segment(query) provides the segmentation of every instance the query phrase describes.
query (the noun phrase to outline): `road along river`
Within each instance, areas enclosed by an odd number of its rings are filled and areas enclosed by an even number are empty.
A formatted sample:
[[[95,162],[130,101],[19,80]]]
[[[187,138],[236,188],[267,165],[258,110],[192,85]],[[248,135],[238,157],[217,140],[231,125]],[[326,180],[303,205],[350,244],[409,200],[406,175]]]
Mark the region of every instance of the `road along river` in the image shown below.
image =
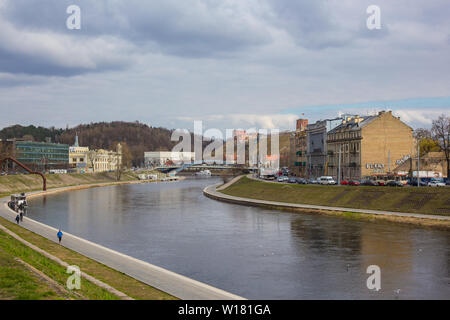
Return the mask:
[[[368,222],[329,216],[291,213],[219,202],[205,197],[202,193],[203,187],[220,182],[220,178],[188,179],[179,182],[121,185],[59,193],[30,199],[28,214],[30,218],[123,253],[249,299],[450,299],[450,232],[385,222]],[[367,289],[367,268],[371,265],[378,265],[381,269],[381,290],[377,291]]]

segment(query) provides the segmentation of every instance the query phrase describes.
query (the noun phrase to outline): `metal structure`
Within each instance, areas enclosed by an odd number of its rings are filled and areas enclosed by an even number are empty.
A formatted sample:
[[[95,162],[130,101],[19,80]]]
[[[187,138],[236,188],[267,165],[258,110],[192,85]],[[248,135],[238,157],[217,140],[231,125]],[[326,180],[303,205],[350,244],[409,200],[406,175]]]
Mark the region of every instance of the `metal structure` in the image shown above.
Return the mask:
[[[15,159],[11,157],[7,157],[5,158],[0,160],[0,168],[2,168],[3,163],[9,160],[13,162],[31,174],[34,174],[39,175],[42,177],[43,181],[43,191],[45,191],[47,190],[46,183],[46,178],[44,174],[40,172],[31,170],[26,166],[20,162]]]

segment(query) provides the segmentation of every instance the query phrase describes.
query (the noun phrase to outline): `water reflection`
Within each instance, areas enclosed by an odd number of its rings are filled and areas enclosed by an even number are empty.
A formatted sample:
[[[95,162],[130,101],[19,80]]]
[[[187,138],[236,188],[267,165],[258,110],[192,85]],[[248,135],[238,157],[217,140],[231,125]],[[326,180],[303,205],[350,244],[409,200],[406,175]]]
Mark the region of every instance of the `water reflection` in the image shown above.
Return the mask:
[[[203,196],[201,191],[205,185],[219,182],[213,178],[188,180],[180,182],[117,186],[82,190],[52,195],[31,200],[29,214],[32,218],[135,257],[221,288],[248,298],[271,299],[299,299],[322,298],[358,299],[362,298],[389,299],[398,297],[394,290],[401,289],[400,298],[450,298],[449,283],[450,236],[448,232],[384,223],[375,223],[323,216],[289,213],[235,205],[214,201]],[[372,264],[380,265],[382,272],[382,288],[380,292],[370,292],[366,286],[366,268]]]

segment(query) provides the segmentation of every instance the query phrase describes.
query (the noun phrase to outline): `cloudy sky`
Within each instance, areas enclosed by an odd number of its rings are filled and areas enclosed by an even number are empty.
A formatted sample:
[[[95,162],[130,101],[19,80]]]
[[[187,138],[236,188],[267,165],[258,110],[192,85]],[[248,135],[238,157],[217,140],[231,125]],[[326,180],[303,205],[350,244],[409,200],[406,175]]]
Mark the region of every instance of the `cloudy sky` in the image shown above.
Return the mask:
[[[163,0],[0,0],[0,128],[18,123],[62,127],[91,122],[119,120],[144,122],[150,125],[172,128],[193,128],[193,120],[203,120],[206,127],[231,128],[293,128],[295,119],[300,116],[315,120],[334,117],[340,113],[367,114],[382,109],[391,109],[414,127],[426,127],[441,113],[450,114],[450,1],[446,0],[323,0]],[[369,30],[366,25],[367,7],[373,3],[381,8],[381,30]],[[66,8],[73,3],[81,8],[81,30],[68,30]]]

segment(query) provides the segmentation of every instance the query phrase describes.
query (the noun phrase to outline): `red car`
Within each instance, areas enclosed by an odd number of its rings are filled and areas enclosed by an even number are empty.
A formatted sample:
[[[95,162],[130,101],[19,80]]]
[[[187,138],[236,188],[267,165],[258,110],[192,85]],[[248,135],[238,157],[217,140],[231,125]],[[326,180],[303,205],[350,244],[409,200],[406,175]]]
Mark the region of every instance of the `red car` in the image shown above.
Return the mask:
[[[349,181],[347,180],[342,180],[340,184],[343,185],[348,185],[349,183]]]
[[[348,180],[348,185],[353,186],[359,186],[360,184],[360,182],[354,180],[350,180],[349,182]]]

